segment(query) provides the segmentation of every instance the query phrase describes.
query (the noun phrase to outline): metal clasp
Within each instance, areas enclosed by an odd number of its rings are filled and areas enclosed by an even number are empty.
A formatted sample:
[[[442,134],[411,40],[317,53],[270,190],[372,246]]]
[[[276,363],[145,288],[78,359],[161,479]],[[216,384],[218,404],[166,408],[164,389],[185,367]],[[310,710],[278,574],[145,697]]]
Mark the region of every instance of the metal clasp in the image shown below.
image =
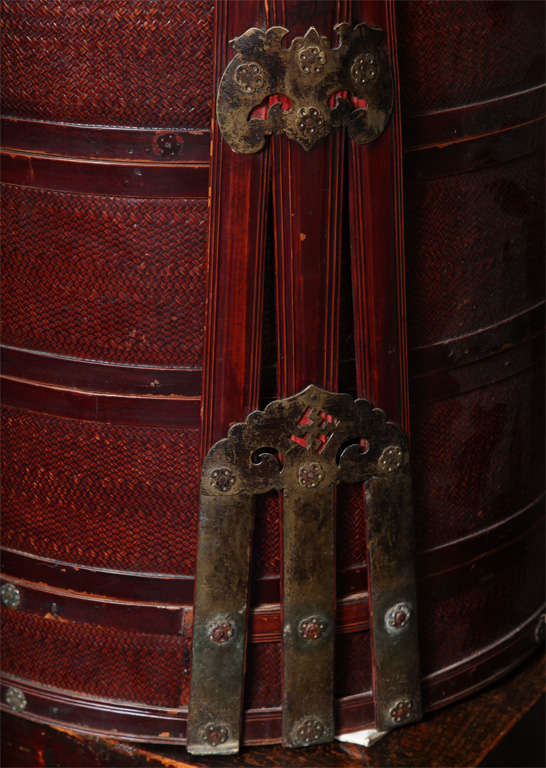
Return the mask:
[[[233,151],[240,153],[255,153],[264,146],[266,135],[283,133],[307,151],[337,127],[345,126],[355,143],[366,144],[378,138],[385,128],[393,108],[393,84],[386,54],[381,45],[383,32],[363,24],[353,26],[344,22],[334,26],[340,42],[337,48],[331,48],[328,39],[312,27],[301,37],[296,37],[287,49],[281,43],[290,30],[277,26],[265,30],[251,28],[230,42],[237,53],[225,69],[220,82],[216,105],[218,124],[222,135]]]
[[[272,490],[282,491],[283,517],[283,739],[285,746],[296,747],[327,742],[334,738],[335,528],[334,492],[336,483],[366,483],[367,543],[377,729],[384,730],[421,718],[421,709],[413,554],[413,524],[407,439],[402,431],[366,400],[353,400],[349,395],[331,393],[311,385],[297,395],[270,403],[264,411],[253,412],[210,449],[202,468],[198,554],[194,613],[192,674],[187,749],[194,754],[228,754],[238,751],[240,739],[254,496]]]

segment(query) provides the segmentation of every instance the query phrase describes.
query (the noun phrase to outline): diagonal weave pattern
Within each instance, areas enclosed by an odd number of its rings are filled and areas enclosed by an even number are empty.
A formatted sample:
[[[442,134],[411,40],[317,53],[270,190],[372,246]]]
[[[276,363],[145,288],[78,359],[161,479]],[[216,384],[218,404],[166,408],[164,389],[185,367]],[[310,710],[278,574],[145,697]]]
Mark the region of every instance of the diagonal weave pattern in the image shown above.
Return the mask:
[[[266,643],[249,643],[247,651],[244,703],[245,708],[275,707],[281,705],[281,644],[274,642]]]
[[[412,454],[415,524],[418,551],[454,540],[493,524],[513,514],[531,502],[544,490],[543,426],[544,422],[544,379],[537,370],[529,369],[518,375],[456,397],[435,402],[415,402],[412,411]]]
[[[539,527],[531,536],[527,535],[521,542],[521,547],[508,549],[504,554],[502,567],[497,565],[493,572],[487,566],[487,557],[481,570],[478,562],[468,566],[473,572],[466,584],[460,584],[464,577],[447,579],[447,584],[452,588],[442,589],[442,579],[428,580],[428,589],[422,589],[418,611],[420,633],[422,670],[424,675],[468,657],[476,650],[476,637],[484,647],[499,640],[506,634],[506,628],[519,626],[544,603],[544,580],[536,576],[543,570],[544,556],[544,530]],[[533,621],[528,630],[530,636],[536,625]],[[515,584],[517,588],[517,597],[513,596]]]
[[[423,345],[471,332],[521,311],[541,300],[544,289],[544,239],[543,216],[544,205],[542,177],[544,164],[540,154],[523,157],[509,163],[475,172],[422,182],[409,182],[406,215],[409,340],[411,346]]]
[[[371,688],[371,657],[370,634],[367,630],[338,635],[336,639],[335,691],[337,696],[348,696],[365,692]]]
[[[6,408],[3,412],[2,464],[4,481],[3,504],[3,541],[5,545],[34,554],[80,564],[125,570],[187,574],[193,574],[195,563],[199,489],[199,431],[195,429],[121,425],[80,421]]]
[[[280,520],[280,504],[277,492],[273,491],[266,494],[258,495],[255,500],[255,515],[253,545],[253,554],[252,573],[254,578],[280,574],[280,539],[281,535]]]
[[[2,667],[5,672],[46,685],[82,692],[90,696],[98,696],[162,706],[178,707],[181,699],[187,699],[189,684],[188,675],[184,674],[184,652],[189,641],[181,636],[174,636],[126,632],[91,624],[39,617],[21,610],[7,608],[2,611]]]
[[[358,484],[341,484],[337,490],[336,522],[337,562],[338,572],[366,561],[365,518],[363,487]],[[253,557],[252,572],[254,577],[274,576],[280,574],[280,511],[278,497],[275,492],[256,496],[256,510],[253,546]]]
[[[10,115],[37,119],[80,123],[167,127],[209,128],[212,98],[212,47],[214,3],[210,0],[64,0],[2,0],[3,33],[3,112]]]
[[[271,643],[250,643],[248,649],[244,708],[276,707],[281,705],[282,697],[281,687],[282,667],[281,643],[269,642]],[[336,635],[335,696],[340,697],[361,693],[371,688],[370,634],[366,631]]]
[[[408,113],[417,113],[436,108],[457,106],[487,99],[528,88],[543,81],[544,69],[544,4],[539,2],[490,2],[460,0],[456,2],[400,2],[396,4],[400,63],[401,93],[407,100],[405,106]]]
[[[114,362],[166,365],[200,365],[202,360],[207,226],[207,202],[203,200],[172,200],[96,197],[5,185],[3,200],[2,238],[4,246],[2,292],[3,342],[15,346],[84,358]]]
[[[337,556],[337,563],[338,571],[362,563],[366,561],[366,540],[364,490],[362,484],[340,484],[337,489],[336,526]]]

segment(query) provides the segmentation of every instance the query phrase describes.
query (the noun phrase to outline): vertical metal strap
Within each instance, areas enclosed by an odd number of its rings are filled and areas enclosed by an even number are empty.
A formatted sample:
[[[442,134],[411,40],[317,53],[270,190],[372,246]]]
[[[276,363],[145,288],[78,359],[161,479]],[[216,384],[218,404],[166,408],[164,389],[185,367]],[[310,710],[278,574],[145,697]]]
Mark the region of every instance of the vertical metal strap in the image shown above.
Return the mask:
[[[335,570],[334,485],[322,490],[302,486],[299,490],[285,489],[283,496],[283,681],[283,741],[287,746],[294,747],[331,741],[334,735],[334,647],[335,625]]]
[[[335,613],[334,495],[336,483],[367,482],[369,501],[370,588],[372,597],[377,696],[381,704],[381,728],[417,719],[421,712],[417,650],[411,499],[407,443],[404,433],[368,402],[310,386],[297,395],[271,403],[263,412],[253,412],[211,448],[203,464],[188,748],[193,754],[228,754],[237,751],[240,738],[253,495],[273,490],[284,491],[283,557],[284,585],[283,607],[284,647],[283,737],[287,746],[303,746],[328,741],[334,737],[333,688]]]
[[[341,258],[341,215],[343,200],[343,173],[346,138],[343,132],[335,132],[308,153],[284,137],[273,137],[271,141],[274,241],[277,282],[277,387],[281,397],[297,391],[311,381],[330,389],[337,389]],[[333,486],[323,489],[300,486],[295,489],[284,488],[282,499],[283,555],[283,592],[282,621],[283,625],[282,724],[283,744],[292,747],[330,741],[334,734],[335,548],[335,495]],[[295,34],[304,35],[311,23],[325,30],[333,29],[337,21],[345,18],[342,1],[307,5],[295,0],[274,0],[267,5],[269,25],[285,25]]]
[[[252,496],[244,493],[222,497],[223,490],[231,481],[220,471],[216,476],[207,479],[212,488],[202,487],[193,631],[193,663],[191,685],[191,716],[188,723],[187,746],[189,752],[198,754],[235,753],[239,750],[247,621],[248,589],[252,525]],[[209,495],[208,490],[218,491],[215,495]]]
[[[420,689],[421,683],[418,641],[416,588],[414,565],[414,538],[409,467],[395,447],[391,446],[384,451],[380,460],[384,474],[371,478],[367,484],[366,501],[369,590],[374,689],[377,729],[383,731],[421,719],[422,713]]]

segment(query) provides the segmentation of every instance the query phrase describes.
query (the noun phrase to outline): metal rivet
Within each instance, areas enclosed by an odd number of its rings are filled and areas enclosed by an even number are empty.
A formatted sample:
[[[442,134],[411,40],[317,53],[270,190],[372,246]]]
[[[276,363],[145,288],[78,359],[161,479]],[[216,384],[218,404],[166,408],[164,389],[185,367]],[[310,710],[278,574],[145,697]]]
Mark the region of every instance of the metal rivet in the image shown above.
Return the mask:
[[[233,636],[234,631],[231,622],[222,622],[211,627],[209,631],[209,639],[218,644],[226,644]]]
[[[322,466],[317,462],[308,462],[301,465],[298,471],[298,480],[301,486],[309,488],[316,488],[324,479],[325,475]]]
[[[390,715],[394,723],[400,723],[406,720],[411,716],[413,709],[413,702],[408,699],[402,699],[397,701],[394,706],[390,710]]]
[[[8,687],[4,696],[6,704],[15,712],[20,712],[26,709],[27,705],[26,695],[20,689],[13,687]]]
[[[401,466],[403,454],[401,446],[391,445],[384,449],[378,461],[378,464],[381,469],[386,472],[391,473],[395,471]]]
[[[324,52],[320,50],[317,46],[310,46],[301,50],[298,55],[300,67],[306,73],[310,72],[312,68],[315,73],[319,73],[323,71],[323,66],[326,59]]]
[[[325,734],[325,728],[322,722],[316,718],[308,717],[297,723],[294,730],[295,734],[294,742],[306,745],[310,744],[319,740]]]
[[[304,119],[299,121],[298,125],[300,132],[307,140],[315,134],[320,132],[319,129],[323,127],[324,121],[317,109],[313,107],[301,107],[298,113],[299,117]],[[311,401],[313,398],[311,395],[310,397]]]
[[[180,151],[182,142],[175,134],[169,133],[171,134],[162,134],[157,137],[157,144],[160,155],[164,157],[172,156],[176,155]]]
[[[352,78],[355,83],[360,82],[361,85],[365,85],[368,81],[373,80],[376,76],[377,72],[375,68],[376,64],[374,56],[369,53],[359,55],[355,58],[351,67],[350,72]]]
[[[214,724],[209,724],[204,729],[204,740],[209,744],[214,747],[227,741],[229,733],[227,728],[223,726]]]
[[[301,637],[308,641],[316,641],[323,635],[326,630],[328,625],[326,621],[317,616],[313,616],[302,620],[299,624],[298,631]]]
[[[220,468],[213,471],[210,476],[212,485],[222,492],[228,492],[234,484],[236,479],[234,474],[229,468]]]
[[[385,614],[385,625],[389,633],[397,633],[406,627],[409,622],[411,614],[411,609],[408,603],[400,602],[391,607]]]
[[[4,583],[0,590],[2,604],[8,607],[16,608],[20,606],[21,600],[21,593],[19,589],[14,585],[10,583]]]
[[[234,79],[239,88],[248,93],[252,93],[262,89],[265,82],[265,74],[261,66],[257,62],[252,62],[247,65],[243,64],[238,67],[237,68],[234,74]]]

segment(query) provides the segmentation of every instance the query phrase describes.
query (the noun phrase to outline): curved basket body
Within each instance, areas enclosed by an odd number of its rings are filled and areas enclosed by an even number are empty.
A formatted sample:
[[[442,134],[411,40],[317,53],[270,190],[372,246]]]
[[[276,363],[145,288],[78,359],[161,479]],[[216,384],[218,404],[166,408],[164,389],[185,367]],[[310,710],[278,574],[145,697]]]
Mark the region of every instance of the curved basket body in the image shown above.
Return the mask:
[[[3,155],[3,584],[3,598],[2,705],[33,719],[128,739],[184,743],[190,687],[193,602],[201,460],[211,445],[253,409],[312,384],[370,399],[409,433],[417,552],[419,633],[425,709],[440,707],[498,678],[532,651],[543,602],[543,327],[544,10],[540,3],[383,3],[212,2],[208,0],[96,0],[93,6],[74,0],[58,4],[12,0],[5,3]],[[357,146],[339,129],[307,151],[279,135],[254,155],[236,155],[222,140],[212,114],[217,84],[232,54],[227,42],[250,27],[280,24],[301,36],[311,25],[327,36],[340,20],[382,27],[395,85],[394,112],[385,132],[373,145]],[[337,616],[335,679],[337,730],[345,731],[373,725],[364,499],[360,484],[339,487],[336,524]],[[255,521],[243,739],[248,745],[281,739],[280,523],[278,495],[273,490],[258,499]],[[14,687],[24,699],[5,695]]]

